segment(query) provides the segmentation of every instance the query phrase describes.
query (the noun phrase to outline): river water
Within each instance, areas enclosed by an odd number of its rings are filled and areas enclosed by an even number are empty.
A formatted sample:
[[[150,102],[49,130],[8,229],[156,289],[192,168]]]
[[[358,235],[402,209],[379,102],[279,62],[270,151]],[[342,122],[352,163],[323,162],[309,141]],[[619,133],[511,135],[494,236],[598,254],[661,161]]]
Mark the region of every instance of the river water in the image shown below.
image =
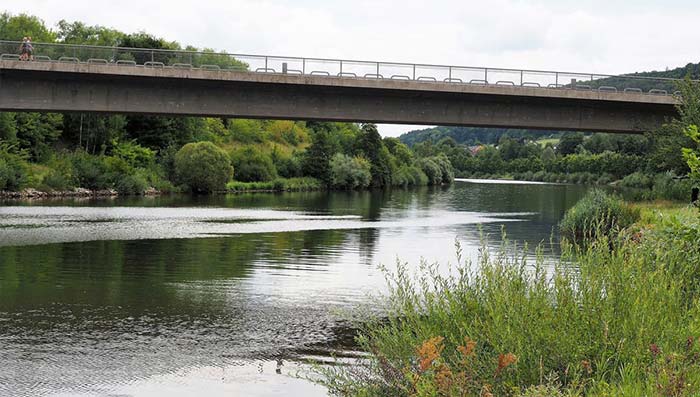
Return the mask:
[[[493,246],[497,245],[502,228],[515,241],[550,247],[552,233],[564,212],[586,192],[583,186],[458,180],[452,187],[380,192],[325,192],[233,195],[206,197],[177,196],[94,200],[56,200],[2,203],[0,207],[0,396],[185,396],[196,395],[219,396],[325,396],[325,390],[303,378],[309,359],[324,360],[332,354],[352,354],[352,330],[347,319],[353,307],[370,304],[386,288],[379,264],[392,268],[398,258],[415,266],[421,258],[442,263],[455,263],[455,240],[459,240],[467,257],[475,257],[482,235]]]

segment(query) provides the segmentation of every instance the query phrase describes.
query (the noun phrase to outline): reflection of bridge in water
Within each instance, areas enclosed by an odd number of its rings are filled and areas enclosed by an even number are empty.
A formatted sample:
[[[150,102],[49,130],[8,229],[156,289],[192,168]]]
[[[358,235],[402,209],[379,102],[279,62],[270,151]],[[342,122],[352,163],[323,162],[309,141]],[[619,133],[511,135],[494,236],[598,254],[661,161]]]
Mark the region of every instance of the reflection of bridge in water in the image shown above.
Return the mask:
[[[0,42],[0,109],[8,111],[63,111],[343,121],[360,121],[386,123],[427,124],[588,131],[641,132],[657,128],[666,118],[674,116],[677,97],[674,93],[677,80],[629,75],[620,76],[558,72],[304,58],[231,54],[220,53],[53,44],[35,44],[34,62],[20,61],[16,52],[20,42]]]

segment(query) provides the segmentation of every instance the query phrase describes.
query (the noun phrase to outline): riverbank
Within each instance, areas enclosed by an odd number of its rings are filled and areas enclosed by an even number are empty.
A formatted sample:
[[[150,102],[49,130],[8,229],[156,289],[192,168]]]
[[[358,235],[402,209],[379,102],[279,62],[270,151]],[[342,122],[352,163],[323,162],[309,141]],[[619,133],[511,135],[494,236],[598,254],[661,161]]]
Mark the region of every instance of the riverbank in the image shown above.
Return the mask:
[[[509,182],[518,181],[538,183],[563,183],[594,186],[603,186],[610,187],[619,191],[628,199],[638,201],[661,200],[673,200],[681,202],[688,202],[692,188],[698,184],[687,177],[681,177],[671,173],[664,173],[650,174],[639,172],[632,173],[621,179],[614,179],[609,175],[599,175],[588,173],[563,174],[540,172],[536,173],[526,172],[527,173],[504,174],[478,174],[458,175],[457,179],[470,180],[493,180]]]
[[[700,316],[698,277],[700,226],[697,209],[665,202],[631,204],[640,214],[639,220],[626,229],[599,234],[585,246],[577,246],[564,242],[558,260],[550,261],[541,256],[532,262],[516,245],[506,241],[495,251],[484,247],[476,262],[459,260],[450,275],[439,271],[437,265],[423,267],[414,278],[402,262],[386,273],[391,293],[381,304],[388,315],[364,324],[357,341],[370,358],[356,367],[320,368],[324,384],[334,393],[350,396],[420,396],[424,395],[549,397],[578,396],[694,396],[700,394],[700,346],[697,323]]]

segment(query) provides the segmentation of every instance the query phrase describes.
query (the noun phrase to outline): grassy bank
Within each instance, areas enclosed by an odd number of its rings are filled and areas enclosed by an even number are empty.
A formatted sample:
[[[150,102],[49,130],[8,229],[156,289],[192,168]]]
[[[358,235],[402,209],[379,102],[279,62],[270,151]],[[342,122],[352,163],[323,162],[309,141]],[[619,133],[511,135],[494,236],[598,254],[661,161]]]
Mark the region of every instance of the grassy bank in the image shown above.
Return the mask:
[[[310,191],[323,190],[327,188],[321,181],[315,178],[307,177],[302,177],[298,178],[278,178],[272,181],[266,182],[247,182],[231,181],[226,184],[226,191],[235,193],[240,192],[273,192],[296,191]]]
[[[386,275],[391,291],[385,302],[387,316],[362,325],[358,343],[370,355],[357,366],[341,366],[322,370],[322,381],[336,395],[365,396],[695,396],[700,394],[700,307],[698,291],[700,271],[700,222],[695,209],[667,203],[636,205],[639,221],[627,228],[611,233],[602,233],[583,248],[564,243],[561,258],[555,263],[546,263],[541,255],[534,261],[527,261],[523,253],[506,241],[496,253],[483,249],[477,262],[460,261],[450,276],[440,275],[436,265],[423,264],[418,275],[412,276],[403,263]]]

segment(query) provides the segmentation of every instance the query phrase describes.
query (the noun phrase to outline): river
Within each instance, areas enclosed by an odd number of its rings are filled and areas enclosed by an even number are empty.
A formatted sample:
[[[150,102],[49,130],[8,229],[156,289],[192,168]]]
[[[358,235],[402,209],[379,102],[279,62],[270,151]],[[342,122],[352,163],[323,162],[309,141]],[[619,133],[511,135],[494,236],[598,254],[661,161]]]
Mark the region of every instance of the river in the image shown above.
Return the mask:
[[[398,257],[416,267],[421,258],[442,263],[455,263],[455,239],[461,243],[467,257],[475,257],[482,235],[495,248],[503,227],[511,240],[528,243],[532,250],[542,242],[549,252],[557,252],[550,237],[564,212],[586,192],[582,186],[527,183],[493,183],[461,180],[449,187],[379,192],[349,192],[267,193],[201,197],[173,196],[85,200],[7,201],[0,206],[0,396],[198,396],[206,389],[206,396],[325,396],[324,389],[300,377],[309,359],[327,360],[331,354],[352,354],[352,332],[347,319],[353,308],[369,304],[386,289],[379,264],[393,267]]]

